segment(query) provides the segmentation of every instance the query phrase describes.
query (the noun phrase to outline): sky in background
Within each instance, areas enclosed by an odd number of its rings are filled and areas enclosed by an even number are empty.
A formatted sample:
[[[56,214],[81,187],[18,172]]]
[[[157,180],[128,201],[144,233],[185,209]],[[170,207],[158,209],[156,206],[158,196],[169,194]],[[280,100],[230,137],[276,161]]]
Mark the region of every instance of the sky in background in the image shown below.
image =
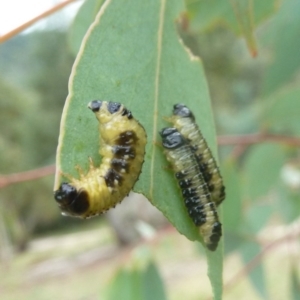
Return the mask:
[[[55,4],[63,2],[58,0],[0,0],[0,36],[12,30],[20,25],[54,6]],[[76,12],[78,8],[82,3],[82,1],[78,1],[74,3],[67,6],[61,10],[67,18],[72,18]],[[45,21],[42,20],[35,24],[35,28],[44,25]]]

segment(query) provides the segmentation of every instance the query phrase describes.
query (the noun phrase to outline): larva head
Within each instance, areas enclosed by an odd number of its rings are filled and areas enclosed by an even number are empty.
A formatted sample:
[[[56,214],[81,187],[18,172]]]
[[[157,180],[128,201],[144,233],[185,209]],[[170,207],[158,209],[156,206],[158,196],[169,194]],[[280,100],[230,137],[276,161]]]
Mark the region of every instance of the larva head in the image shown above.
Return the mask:
[[[180,104],[175,104],[173,108],[173,115],[185,118],[190,118],[195,119],[193,114],[188,107],[183,104],[178,103]]]
[[[64,215],[81,216],[89,209],[89,199],[88,195],[85,190],[77,190],[75,187],[68,183],[62,183],[59,188],[59,189],[54,192],[54,197],[58,204]]]
[[[132,115],[130,111],[126,109],[123,105],[117,102],[104,101],[98,100],[93,100],[95,101],[91,101],[88,105],[88,109],[89,108],[94,112],[101,123],[107,123],[111,121],[117,115],[123,116],[127,116],[128,119],[132,119]]]
[[[186,142],[184,138],[178,131],[176,128],[165,128],[160,131],[160,133],[162,140],[163,146],[167,149],[175,149],[184,145]]]

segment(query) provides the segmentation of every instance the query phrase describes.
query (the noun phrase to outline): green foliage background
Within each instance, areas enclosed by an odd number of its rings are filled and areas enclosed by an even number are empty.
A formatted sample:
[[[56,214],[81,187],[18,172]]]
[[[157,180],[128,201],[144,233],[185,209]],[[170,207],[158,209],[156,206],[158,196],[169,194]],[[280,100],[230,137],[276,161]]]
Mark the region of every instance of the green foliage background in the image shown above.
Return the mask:
[[[299,145],[288,141],[288,137],[299,137],[300,92],[299,87],[299,0],[239,1],[186,1],[186,13],[182,2],[154,1],[150,3],[121,1],[106,2],[103,15],[97,17],[85,38],[84,45],[79,49],[83,37],[102,5],[101,0],[85,0],[68,34],[57,30],[36,32],[17,37],[0,46],[0,125],[3,130],[0,139],[0,158],[1,174],[8,174],[54,163],[61,115],[66,97],[68,101],[64,111],[64,126],[60,132],[64,134],[58,158],[59,166],[63,171],[75,175],[74,167],[77,163],[87,168],[87,157],[91,156],[98,162],[97,123],[85,105],[94,98],[119,101],[131,109],[137,119],[142,120],[148,134],[147,156],[142,176],[135,189],[144,193],[152,203],[164,213],[180,233],[192,240],[201,240],[186,214],[171,172],[165,171],[166,162],[155,142],[159,128],[167,125],[161,117],[168,116],[174,103],[183,102],[190,106],[196,114],[197,121],[216,155],[216,138],[213,116],[218,135],[249,135],[255,133],[265,133],[266,139],[257,144],[249,144],[242,151],[229,144],[219,148],[220,165],[226,186],[227,197],[223,205],[224,247],[225,258],[233,252],[238,252],[245,264],[261,253],[265,244],[258,239],[258,233],[274,224],[289,225],[297,219],[300,211],[299,182],[295,184],[285,172],[299,172]],[[19,249],[24,249],[32,234],[55,228],[80,225],[80,220],[62,219],[52,198],[53,178],[45,178],[32,182],[21,183],[1,189],[0,214],[11,242]],[[154,262],[133,271],[121,270],[116,276],[112,289],[125,287],[128,281],[134,290],[144,280],[155,280],[157,271]],[[215,254],[208,253],[209,274],[216,300],[222,298],[222,245]],[[263,300],[272,292],[267,288],[264,264],[257,264],[249,274],[249,278]],[[289,274],[282,274],[290,279],[290,296],[297,300],[299,270],[291,267]],[[191,61],[183,43],[195,55],[201,57],[201,61]],[[69,84],[69,97],[67,87],[72,65],[79,50]],[[276,141],[266,138],[273,135],[285,137]],[[161,299],[165,299],[163,288],[159,288]],[[152,170],[161,170],[155,177]],[[162,286],[159,279],[155,285]],[[178,34],[184,43],[179,42]]]

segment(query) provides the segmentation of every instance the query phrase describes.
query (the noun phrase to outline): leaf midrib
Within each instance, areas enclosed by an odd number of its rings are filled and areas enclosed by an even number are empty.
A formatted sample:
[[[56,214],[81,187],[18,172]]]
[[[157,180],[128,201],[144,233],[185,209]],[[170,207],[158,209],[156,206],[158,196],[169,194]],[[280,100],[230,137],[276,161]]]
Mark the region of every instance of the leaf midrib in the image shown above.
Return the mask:
[[[149,191],[150,199],[153,199],[154,173],[154,169],[156,149],[157,147],[154,146],[156,141],[157,125],[158,109],[159,87],[160,72],[161,62],[162,44],[163,34],[163,30],[166,2],[168,0],[161,0],[161,4],[159,14],[159,20],[157,36],[157,52],[155,72],[154,85],[154,103],[153,120],[152,145],[153,145],[152,149],[150,173],[150,189]]]

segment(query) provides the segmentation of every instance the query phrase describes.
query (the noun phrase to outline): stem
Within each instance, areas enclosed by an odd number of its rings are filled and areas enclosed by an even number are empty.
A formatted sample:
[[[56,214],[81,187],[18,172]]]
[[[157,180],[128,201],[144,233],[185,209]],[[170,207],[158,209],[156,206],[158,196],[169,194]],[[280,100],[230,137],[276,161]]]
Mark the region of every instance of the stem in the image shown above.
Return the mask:
[[[26,29],[38,21],[58,11],[64,7],[78,0],[67,0],[65,1],[60,3],[56,5],[50,9],[37,16],[30,20],[24,23],[18,27],[7,33],[1,36],[0,37],[0,43],[2,43],[8,40]]]
[[[15,173],[7,175],[4,175],[0,176],[0,189],[4,187],[15,183],[33,180],[53,174],[55,170],[55,165],[52,165],[44,167],[23,172]]]
[[[260,143],[265,142],[272,142],[290,144],[288,145],[300,147],[300,138],[295,137],[291,136],[282,135],[278,135],[267,133],[256,133],[258,134],[254,134],[235,136],[219,136],[218,139],[218,145],[224,146],[225,145],[248,145]]]
[[[281,135],[277,135],[261,133],[256,134],[236,136],[218,136],[218,143],[220,146],[229,145],[236,145],[235,150],[237,154],[244,150],[247,145],[255,144],[269,141],[273,142],[289,144],[289,145],[300,147],[300,140],[299,138]],[[0,188],[19,182],[34,180],[43,177],[53,174],[55,169],[55,165],[50,165],[42,168],[34,169],[29,171],[0,176]]]
[[[224,292],[227,292],[233,287],[237,284],[237,282],[244,278],[259,264],[260,264],[266,254],[271,251],[275,248],[288,241],[293,240],[298,240],[298,239],[300,235],[300,230],[296,230],[296,232],[291,233],[276,240],[266,245],[264,249],[250,261],[233,276],[224,286]]]

